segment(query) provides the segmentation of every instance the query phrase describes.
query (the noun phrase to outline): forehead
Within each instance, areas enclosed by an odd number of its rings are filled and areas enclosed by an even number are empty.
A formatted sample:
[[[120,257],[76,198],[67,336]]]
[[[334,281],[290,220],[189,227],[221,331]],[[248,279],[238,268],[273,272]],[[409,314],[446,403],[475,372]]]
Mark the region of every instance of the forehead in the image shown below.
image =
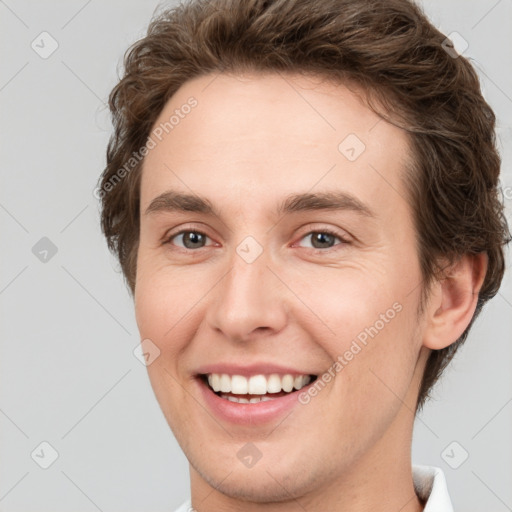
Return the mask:
[[[323,191],[340,186],[353,195],[382,196],[383,186],[392,195],[406,196],[400,176],[409,155],[408,139],[404,132],[384,121],[366,106],[360,93],[352,87],[327,81],[319,77],[288,74],[263,74],[242,75],[210,74],[186,82],[166,104],[153,128],[152,135],[155,145],[144,160],[142,184],[142,208],[166,187],[191,192],[208,189],[215,199],[223,200],[233,196],[259,200],[294,190],[304,192],[315,188]]]

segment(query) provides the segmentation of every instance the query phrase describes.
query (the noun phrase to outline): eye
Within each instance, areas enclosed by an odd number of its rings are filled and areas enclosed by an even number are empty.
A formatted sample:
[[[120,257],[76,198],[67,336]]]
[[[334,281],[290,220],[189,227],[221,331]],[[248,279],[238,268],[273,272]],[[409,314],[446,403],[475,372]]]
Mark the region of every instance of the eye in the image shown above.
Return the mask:
[[[166,243],[176,245],[183,248],[188,249],[199,249],[205,246],[206,242],[209,238],[207,235],[198,231],[190,230],[184,230],[172,235],[164,242]]]
[[[304,236],[298,244],[303,247],[307,247],[315,249],[329,249],[335,246],[337,240],[341,243],[347,242],[341,237],[332,231],[326,230],[320,231],[313,231]],[[309,245],[303,245],[302,241],[310,239]]]

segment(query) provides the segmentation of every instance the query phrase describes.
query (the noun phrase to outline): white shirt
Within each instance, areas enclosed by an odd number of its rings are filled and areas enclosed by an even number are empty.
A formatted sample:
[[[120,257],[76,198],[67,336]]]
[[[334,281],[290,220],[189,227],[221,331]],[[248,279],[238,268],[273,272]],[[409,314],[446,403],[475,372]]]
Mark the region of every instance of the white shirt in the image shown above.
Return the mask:
[[[420,498],[427,501],[423,512],[453,512],[452,504],[448,492],[446,482],[443,471],[440,468],[428,466],[413,465],[412,470],[414,487],[417,494]],[[174,512],[195,512],[189,500]]]

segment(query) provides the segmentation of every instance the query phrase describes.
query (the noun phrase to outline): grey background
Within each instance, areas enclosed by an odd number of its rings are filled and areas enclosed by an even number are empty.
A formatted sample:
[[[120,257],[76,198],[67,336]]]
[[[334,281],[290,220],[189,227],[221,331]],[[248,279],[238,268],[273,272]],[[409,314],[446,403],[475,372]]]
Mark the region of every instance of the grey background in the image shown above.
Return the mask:
[[[188,496],[188,470],[186,461],[165,422],[150,387],[146,370],[132,353],[139,341],[131,302],[114,259],[109,255],[100,233],[98,204],[92,193],[104,163],[105,150],[111,127],[104,103],[116,80],[116,69],[127,46],[143,35],[157,2],[109,0],[37,1],[0,1],[0,49],[1,162],[0,215],[2,238],[0,273],[0,451],[0,511],[170,511]],[[429,404],[416,422],[413,446],[413,463],[440,466],[445,472],[456,511],[512,511],[512,291],[510,270],[498,296],[488,304],[467,342],[435,391],[438,400]],[[512,196],[512,0],[424,1],[427,13],[446,34],[456,31],[470,44],[466,52],[480,71],[486,96],[498,115],[500,144],[504,160],[502,181],[510,215]],[[45,30],[58,42],[58,49],[44,60],[30,45]],[[43,263],[32,251],[49,249],[42,237],[49,238],[58,250]],[[51,450],[39,444],[46,440],[60,455],[47,470],[36,464],[50,461]]]

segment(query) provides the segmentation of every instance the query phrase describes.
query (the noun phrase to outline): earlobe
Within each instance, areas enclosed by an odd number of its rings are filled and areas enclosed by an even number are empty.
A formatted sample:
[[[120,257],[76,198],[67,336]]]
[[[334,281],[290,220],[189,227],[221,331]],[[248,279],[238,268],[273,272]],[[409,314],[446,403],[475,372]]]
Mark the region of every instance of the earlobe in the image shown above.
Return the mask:
[[[429,304],[426,309],[427,323],[423,338],[423,345],[433,350],[440,350],[455,342],[463,333],[471,321],[477,305],[478,296],[485,277],[488,259],[486,253],[481,253],[474,255],[464,255],[445,271],[445,277],[432,286]]]

